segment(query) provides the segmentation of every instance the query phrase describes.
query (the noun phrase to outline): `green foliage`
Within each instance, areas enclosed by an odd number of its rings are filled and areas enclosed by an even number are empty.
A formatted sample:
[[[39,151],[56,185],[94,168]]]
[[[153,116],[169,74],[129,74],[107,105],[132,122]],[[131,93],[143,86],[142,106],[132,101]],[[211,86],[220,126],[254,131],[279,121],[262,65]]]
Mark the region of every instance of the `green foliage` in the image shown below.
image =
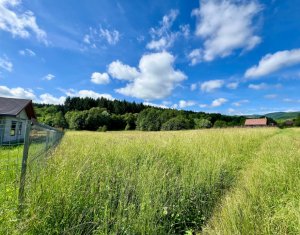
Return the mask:
[[[195,129],[210,128],[212,127],[212,123],[207,119],[201,118],[203,119],[194,119],[195,125]]]
[[[300,114],[295,120],[294,124],[296,127],[300,127]]]
[[[159,131],[161,127],[161,121],[160,116],[162,112],[163,111],[153,108],[148,108],[139,113],[137,120],[137,128],[138,130],[149,131]]]
[[[217,120],[214,124],[214,128],[222,128],[227,127],[227,123],[225,121],[221,120]]]
[[[35,109],[36,114],[39,121],[40,122],[54,127],[63,128],[67,128],[68,126],[66,120],[62,111],[61,110],[60,106],[48,105],[46,105],[42,107],[37,106]]]
[[[190,129],[191,127],[191,125],[190,120],[181,116],[178,116],[170,119],[166,122],[162,124],[161,129],[162,130],[169,130],[167,131],[174,130],[183,130]]]
[[[102,132],[106,132],[108,128],[107,127],[105,124],[104,126],[100,126],[97,130],[97,131]]]

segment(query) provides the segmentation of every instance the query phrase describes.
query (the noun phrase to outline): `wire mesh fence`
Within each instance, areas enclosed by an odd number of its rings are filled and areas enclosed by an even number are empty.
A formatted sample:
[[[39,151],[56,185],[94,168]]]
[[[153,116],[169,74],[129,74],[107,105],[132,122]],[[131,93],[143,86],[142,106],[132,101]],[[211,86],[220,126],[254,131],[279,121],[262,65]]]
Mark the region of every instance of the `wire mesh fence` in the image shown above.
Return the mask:
[[[52,127],[27,120],[9,117],[0,117],[0,222],[9,213],[16,213],[21,202],[22,205],[26,197],[26,191],[28,187],[33,187],[35,186],[34,182],[38,179],[38,172],[41,167],[45,166],[46,162],[45,159],[48,155],[49,151],[56,145],[63,136],[63,132]]]

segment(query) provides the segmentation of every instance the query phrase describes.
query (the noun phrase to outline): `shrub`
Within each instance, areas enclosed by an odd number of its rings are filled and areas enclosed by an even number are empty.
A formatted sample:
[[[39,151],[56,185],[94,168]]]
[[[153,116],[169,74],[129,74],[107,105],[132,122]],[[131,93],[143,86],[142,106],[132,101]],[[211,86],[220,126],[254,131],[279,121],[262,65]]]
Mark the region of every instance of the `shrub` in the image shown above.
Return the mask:
[[[195,124],[195,129],[210,128],[212,127],[212,123],[207,119],[196,119],[194,120]]]

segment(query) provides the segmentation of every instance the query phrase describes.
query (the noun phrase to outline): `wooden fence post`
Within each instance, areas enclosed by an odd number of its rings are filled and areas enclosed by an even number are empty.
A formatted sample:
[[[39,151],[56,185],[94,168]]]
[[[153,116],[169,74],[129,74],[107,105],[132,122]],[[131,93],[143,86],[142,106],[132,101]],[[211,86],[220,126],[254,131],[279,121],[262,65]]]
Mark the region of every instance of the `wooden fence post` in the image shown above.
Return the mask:
[[[20,212],[23,208],[23,207],[25,196],[25,182],[26,178],[27,162],[29,149],[30,143],[31,122],[29,119],[26,124],[26,128],[25,135],[24,144],[22,161],[22,165],[20,179],[19,193],[18,197],[19,201],[19,210]]]

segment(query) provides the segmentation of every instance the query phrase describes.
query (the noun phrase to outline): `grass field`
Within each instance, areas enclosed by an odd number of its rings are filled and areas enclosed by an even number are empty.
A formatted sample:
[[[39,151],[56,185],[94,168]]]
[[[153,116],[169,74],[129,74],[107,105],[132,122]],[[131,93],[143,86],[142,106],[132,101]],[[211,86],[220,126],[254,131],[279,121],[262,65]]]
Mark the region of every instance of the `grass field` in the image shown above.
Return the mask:
[[[27,207],[21,221],[8,233],[25,234],[186,234],[198,233],[207,234],[300,234],[300,129],[281,130],[273,128],[267,129],[218,129],[194,131],[164,132],[109,132],[105,133],[89,132],[67,132],[62,141],[53,153],[46,166],[41,169],[37,177],[29,177],[27,196]]]
[[[23,146],[19,145],[20,146],[0,147],[0,234],[5,234],[10,227],[15,223],[15,218],[17,214],[18,190],[20,174],[20,169],[22,156]]]

